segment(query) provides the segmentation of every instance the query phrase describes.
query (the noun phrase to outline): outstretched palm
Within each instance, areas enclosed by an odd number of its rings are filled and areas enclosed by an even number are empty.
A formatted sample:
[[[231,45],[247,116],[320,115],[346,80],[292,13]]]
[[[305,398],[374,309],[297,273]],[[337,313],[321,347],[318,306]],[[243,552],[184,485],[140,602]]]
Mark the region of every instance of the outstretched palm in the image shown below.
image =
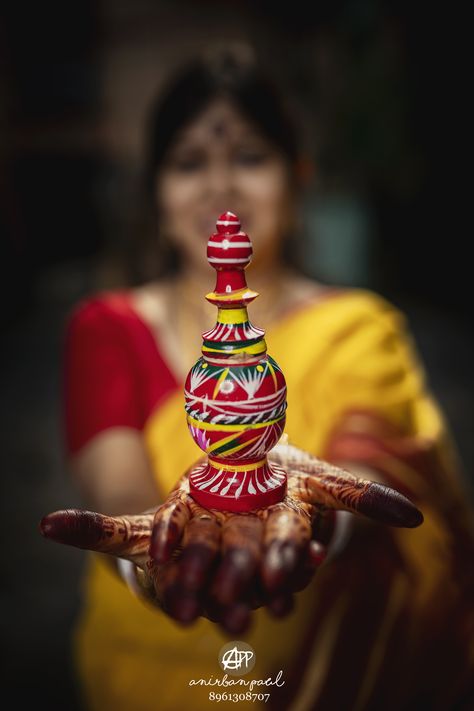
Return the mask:
[[[292,606],[292,593],[306,587],[325,555],[325,546],[330,538],[334,510],[345,510],[391,526],[415,527],[422,523],[423,516],[413,503],[396,491],[378,483],[358,478],[293,446],[279,444],[268,455],[269,460],[283,466],[288,474],[288,492],[282,503],[247,513],[233,513],[204,509],[193,500],[189,493],[188,472],[180,480],[163,505],[139,515],[111,517],[83,510],[58,511],[45,517],[39,526],[43,535],[59,542],[127,559],[135,564],[136,580],[144,596],[181,623],[189,623],[201,615],[221,624],[230,633],[242,632],[249,622],[251,609],[266,605],[276,615],[285,614]]]

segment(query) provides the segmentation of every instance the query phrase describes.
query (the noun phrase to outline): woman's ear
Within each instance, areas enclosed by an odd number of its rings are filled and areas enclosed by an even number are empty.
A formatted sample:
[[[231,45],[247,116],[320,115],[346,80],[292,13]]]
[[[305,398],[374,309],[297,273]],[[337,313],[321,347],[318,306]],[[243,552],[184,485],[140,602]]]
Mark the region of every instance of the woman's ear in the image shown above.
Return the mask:
[[[294,167],[298,190],[304,190],[316,179],[316,167],[312,158],[306,155],[304,156],[299,156],[296,161]]]

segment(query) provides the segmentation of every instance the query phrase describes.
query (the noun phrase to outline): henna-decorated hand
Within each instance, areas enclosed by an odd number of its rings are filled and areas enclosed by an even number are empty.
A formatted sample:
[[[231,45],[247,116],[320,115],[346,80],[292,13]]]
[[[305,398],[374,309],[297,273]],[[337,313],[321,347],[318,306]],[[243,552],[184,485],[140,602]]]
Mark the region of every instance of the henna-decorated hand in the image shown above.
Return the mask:
[[[408,499],[396,491],[378,483],[361,479],[289,445],[278,445],[268,455],[269,460],[284,466],[288,474],[288,493],[283,501],[270,507],[243,514],[204,509],[189,496],[188,472],[182,477],[165,502],[156,509],[139,515],[114,517],[78,510],[57,511],[41,520],[40,529],[43,535],[59,542],[127,559],[135,564],[136,579],[144,596],[176,620],[186,624],[202,615],[218,623],[231,634],[242,632],[249,623],[251,610],[264,605],[277,616],[286,614],[292,607],[293,593],[306,587],[325,556],[335,510],[345,510],[391,526],[415,527],[422,523],[423,515]]]

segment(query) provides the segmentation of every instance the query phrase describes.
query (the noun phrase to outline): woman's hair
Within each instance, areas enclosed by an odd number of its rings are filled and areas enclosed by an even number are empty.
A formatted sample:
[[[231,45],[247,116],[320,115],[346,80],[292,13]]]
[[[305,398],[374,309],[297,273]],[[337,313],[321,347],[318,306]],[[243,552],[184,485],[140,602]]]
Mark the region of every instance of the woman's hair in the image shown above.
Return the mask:
[[[236,108],[259,129],[260,133],[278,148],[291,164],[296,161],[298,152],[295,129],[287,109],[275,85],[259,68],[250,49],[242,45],[207,52],[184,67],[166,88],[151,112],[148,129],[148,144],[146,178],[149,189],[153,189],[155,177],[178,133],[204,111],[211,102],[219,98],[228,98]]]
[[[156,241],[156,230],[159,225],[155,196],[156,177],[165,162],[168,153],[180,131],[188,125],[216,99],[226,98],[280,151],[287,161],[290,172],[294,169],[299,154],[296,129],[290,112],[283,99],[284,94],[257,64],[252,50],[247,45],[237,45],[229,47],[207,51],[184,66],[160,94],[150,113],[146,132],[145,163],[145,190],[149,209],[153,212],[154,233]],[[179,256],[170,244],[165,241],[161,246],[159,270],[162,274],[174,271],[179,267]]]

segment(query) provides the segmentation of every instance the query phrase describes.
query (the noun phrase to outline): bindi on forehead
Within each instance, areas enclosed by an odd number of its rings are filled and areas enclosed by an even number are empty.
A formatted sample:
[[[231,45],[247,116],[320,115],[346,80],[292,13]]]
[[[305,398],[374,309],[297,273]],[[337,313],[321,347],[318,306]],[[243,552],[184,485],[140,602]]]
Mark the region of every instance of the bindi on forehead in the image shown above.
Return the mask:
[[[205,118],[203,128],[206,133],[212,140],[223,141],[227,141],[233,136],[242,132],[242,120],[240,116],[236,114],[234,110],[226,106],[227,107],[221,107],[217,110],[211,110]]]
[[[182,137],[183,142],[194,142],[205,143],[206,146],[214,145],[223,147],[237,141],[258,137],[253,126],[252,126],[239,114],[231,108],[218,106],[220,107],[214,107],[197,118],[194,123],[183,132]]]
[[[254,138],[258,136],[252,128],[239,120],[232,117],[226,117],[222,116],[213,118],[204,129],[203,134],[205,133],[207,139],[215,143],[227,144],[242,140]]]
[[[214,120],[210,127],[210,131],[214,139],[226,139],[229,134],[228,122],[223,118],[219,118]]]
[[[211,138],[211,140],[226,141],[234,135],[240,133],[242,128],[240,124],[240,120],[227,112],[220,112],[208,117],[206,128],[205,126],[206,132]]]

